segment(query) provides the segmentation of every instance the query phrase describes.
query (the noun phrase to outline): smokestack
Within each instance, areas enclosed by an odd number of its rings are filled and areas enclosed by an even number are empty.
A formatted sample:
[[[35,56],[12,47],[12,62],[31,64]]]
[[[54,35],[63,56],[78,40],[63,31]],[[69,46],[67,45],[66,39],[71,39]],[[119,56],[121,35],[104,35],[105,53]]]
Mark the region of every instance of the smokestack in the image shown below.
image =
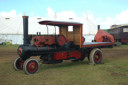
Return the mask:
[[[100,30],[100,25],[98,25],[98,30]]]
[[[28,45],[29,44],[28,37],[28,16],[23,16],[23,45]]]

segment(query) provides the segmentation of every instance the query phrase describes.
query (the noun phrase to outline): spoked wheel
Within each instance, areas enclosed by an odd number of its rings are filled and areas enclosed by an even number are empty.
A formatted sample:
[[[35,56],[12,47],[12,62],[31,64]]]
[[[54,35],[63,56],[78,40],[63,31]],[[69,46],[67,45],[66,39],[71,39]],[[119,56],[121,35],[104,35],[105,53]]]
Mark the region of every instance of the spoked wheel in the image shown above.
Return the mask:
[[[24,62],[22,61],[21,60],[19,57],[15,59],[13,65],[14,69],[18,71],[18,70],[22,70],[23,68],[23,66]]]
[[[38,71],[39,65],[38,61],[35,59],[27,59],[24,64],[23,66],[23,70],[24,70],[26,74],[33,74],[37,72]]]
[[[90,63],[95,64],[101,64],[102,58],[102,51],[100,49],[97,48],[93,49],[90,53],[89,60],[90,58]]]

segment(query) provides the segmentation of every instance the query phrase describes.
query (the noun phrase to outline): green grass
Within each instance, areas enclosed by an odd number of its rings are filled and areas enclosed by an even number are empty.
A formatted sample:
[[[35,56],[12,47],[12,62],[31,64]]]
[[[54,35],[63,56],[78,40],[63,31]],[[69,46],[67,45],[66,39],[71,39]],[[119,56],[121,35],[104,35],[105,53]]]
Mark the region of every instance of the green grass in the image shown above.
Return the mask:
[[[128,45],[122,45],[118,46],[114,46],[114,48],[119,49],[128,49]]]
[[[27,75],[22,71],[15,71],[12,67],[13,60],[17,57],[16,56],[13,56],[9,57],[0,57],[0,85],[128,85],[128,57],[123,57],[123,56],[119,58],[111,58],[111,57],[103,59],[104,64],[96,65],[89,65],[88,63],[87,57],[84,61],[80,62],[73,63],[69,61],[64,61],[63,63],[57,64],[41,64],[39,70],[36,74],[31,75]],[[126,48],[128,47],[126,46],[122,46],[121,49]]]
[[[16,45],[0,45],[0,48],[18,48],[19,45],[15,44]]]
[[[40,71],[35,74],[31,75],[27,75],[22,71],[15,71],[12,67],[12,63],[13,58],[9,59],[5,59],[7,60],[1,63],[0,64],[0,69],[1,67],[0,74],[0,85],[128,85],[128,62],[127,60],[128,58],[116,59],[107,59],[103,61],[104,63],[104,64],[93,66],[94,65],[89,65],[87,60],[80,62],[74,63],[67,61],[64,62],[60,64],[53,64],[49,65],[41,64],[39,70]]]

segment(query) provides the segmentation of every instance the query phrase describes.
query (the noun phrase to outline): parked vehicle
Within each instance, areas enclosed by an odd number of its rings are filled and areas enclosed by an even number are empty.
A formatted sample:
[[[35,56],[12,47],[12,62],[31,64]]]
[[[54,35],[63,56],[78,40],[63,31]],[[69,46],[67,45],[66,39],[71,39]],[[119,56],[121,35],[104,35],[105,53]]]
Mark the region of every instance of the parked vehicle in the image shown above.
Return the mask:
[[[114,36],[115,42],[121,42],[123,44],[128,44],[128,25],[115,25],[110,28],[112,29],[108,29],[109,33]]]
[[[30,59],[31,56],[39,56],[42,63],[45,64],[49,64],[60,63],[64,61],[62,60],[71,60],[72,62],[85,60],[83,59],[86,57],[88,57],[89,61],[93,64],[100,64],[102,60],[102,51],[99,49],[101,48],[112,47],[114,43],[113,40],[111,42],[111,38],[109,41],[105,42],[97,42],[83,43],[85,39],[83,37],[83,24],[81,23],[75,22],[71,22],[53,21],[40,21],[39,24],[43,25],[47,25],[54,26],[55,28],[54,28],[56,31],[56,25],[57,26],[59,27],[59,34],[49,35],[41,35],[41,33],[37,33],[37,35],[33,36],[29,36],[28,33],[28,16],[23,16],[23,23],[24,37],[24,41],[23,45],[20,45],[17,50],[19,57],[15,59],[14,64],[15,71],[16,70],[23,70],[28,74],[32,74],[38,71],[39,65],[38,61],[35,59]],[[69,26],[73,29],[70,31],[68,30]],[[110,35],[108,34],[107,34],[108,36]],[[42,30],[43,32],[43,27]]]

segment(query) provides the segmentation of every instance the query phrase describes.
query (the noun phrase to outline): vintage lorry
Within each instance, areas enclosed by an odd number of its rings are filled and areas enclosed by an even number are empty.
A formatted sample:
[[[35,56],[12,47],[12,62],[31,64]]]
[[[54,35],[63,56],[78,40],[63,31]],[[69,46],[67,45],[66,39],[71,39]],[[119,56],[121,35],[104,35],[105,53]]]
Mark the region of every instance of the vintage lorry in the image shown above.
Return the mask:
[[[88,60],[93,64],[100,64],[102,60],[102,51],[99,49],[102,48],[113,47],[114,41],[113,37],[108,33],[101,33],[102,31],[100,30],[101,35],[99,34],[96,35],[95,40],[96,42],[92,42],[88,43],[84,42],[85,40],[83,37],[83,24],[81,23],[75,22],[71,22],[53,21],[44,20],[46,21],[40,21],[39,24],[44,25],[48,25],[53,26],[55,27],[54,29],[56,32],[56,27],[57,25],[59,29],[59,34],[49,35],[41,35],[41,33],[39,32],[35,35],[32,36],[28,35],[28,16],[23,16],[23,37],[24,35],[23,45],[20,45],[17,50],[19,57],[14,60],[13,66],[15,70],[24,70],[26,74],[33,74],[38,71],[39,65],[38,61],[36,59],[32,59],[29,57],[34,56],[39,56],[40,60],[43,64],[49,64],[60,63],[64,61],[62,60],[70,60],[74,62],[76,61],[80,61],[84,60],[85,57],[88,57]],[[72,30],[68,31],[69,26],[71,26]],[[43,27],[42,30],[43,32]],[[103,40],[105,39],[106,41]],[[108,36],[110,37],[107,37]],[[101,41],[98,41],[99,40]]]

